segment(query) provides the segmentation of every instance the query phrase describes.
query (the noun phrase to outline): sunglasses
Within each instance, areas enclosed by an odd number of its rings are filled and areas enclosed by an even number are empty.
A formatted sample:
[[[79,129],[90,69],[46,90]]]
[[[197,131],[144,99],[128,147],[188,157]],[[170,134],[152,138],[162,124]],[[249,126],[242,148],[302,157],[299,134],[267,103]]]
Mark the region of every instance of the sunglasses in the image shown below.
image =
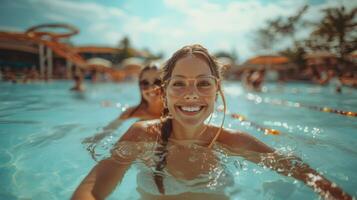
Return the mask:
[[[162,83],[160,79],[156,79],[152,82],[154,83],[151,83],[147,80],[143,79],[145,80],[141,80],[139,83],[140,87],[145,90],[148,89],[153,86],[160,87],[161,87],[161,83]]]

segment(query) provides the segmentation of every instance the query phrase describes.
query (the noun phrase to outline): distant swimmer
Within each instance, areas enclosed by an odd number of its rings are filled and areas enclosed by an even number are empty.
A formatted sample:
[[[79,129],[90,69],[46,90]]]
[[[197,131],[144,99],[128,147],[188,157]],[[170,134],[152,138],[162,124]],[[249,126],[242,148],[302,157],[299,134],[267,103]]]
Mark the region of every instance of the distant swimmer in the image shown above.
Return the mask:
[[[79,75],[75,75],[73,79],[75,83],[73,87],[69,90],[74,91],[76,91],[81,92],[85,90],[83,83],[82,84],[83,80],[82,77]]]

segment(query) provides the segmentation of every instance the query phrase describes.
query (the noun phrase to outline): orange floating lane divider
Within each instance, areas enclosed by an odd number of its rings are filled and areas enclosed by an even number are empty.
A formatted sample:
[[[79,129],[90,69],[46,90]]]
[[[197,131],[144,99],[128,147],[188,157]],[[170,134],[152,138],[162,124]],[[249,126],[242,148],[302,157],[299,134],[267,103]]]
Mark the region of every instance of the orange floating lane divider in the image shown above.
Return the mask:
[[[323,107],[308,105],[297,102],[288,101],[279,99],[273,99],[267,98],[261,99],[263,98],[257,95],[249,94],[248,94],[246,98],[249,100],[254,101],[260,103],[262,102],[271,104],[276,105],[282,105],[290,107],[305,108],[322,112],[331,113],[342,115],[350,117],[357,117],[357,112],[349,111],[345,111],[331,108],[327,107]]]
[[[352,117],[357,117],[357,112],[347,111],[340,110],[334,109],[327,107],[310,106],[308,105],[301,105],[301,107],[304,107],[316,110],[323,112],[333,113],[347,116]]]
[[[231,114],[231,117],[235,119],[239,119],[238,120],[243,122],[244,121],[248,122],[250,125],[251,126],[255,127],[257,130],[262,131],[263,131],[265,135],[269,135],[267,134],[274,135],[280,135],[280,131],[275,129],[271,129],[263,127],[253,122],[249,121],[242,115],[236,113],[232,113],[234,114]]]

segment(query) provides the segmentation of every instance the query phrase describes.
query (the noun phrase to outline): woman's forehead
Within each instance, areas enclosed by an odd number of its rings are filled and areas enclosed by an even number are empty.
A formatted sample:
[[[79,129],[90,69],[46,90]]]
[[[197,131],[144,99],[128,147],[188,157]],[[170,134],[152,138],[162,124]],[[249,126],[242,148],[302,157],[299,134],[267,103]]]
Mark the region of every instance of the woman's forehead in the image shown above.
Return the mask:
[[[175,65],[172,72],[172,76],[176,76],[195,77],[205,75],[211,75],[211,71],[209,66],[206,61],[195,56],[188,56],[178,60]]]
[[[141,79],[153,79],[158,78],[160,77],[160,73],[159,70],[148,70],[144,72],[143,73]]]

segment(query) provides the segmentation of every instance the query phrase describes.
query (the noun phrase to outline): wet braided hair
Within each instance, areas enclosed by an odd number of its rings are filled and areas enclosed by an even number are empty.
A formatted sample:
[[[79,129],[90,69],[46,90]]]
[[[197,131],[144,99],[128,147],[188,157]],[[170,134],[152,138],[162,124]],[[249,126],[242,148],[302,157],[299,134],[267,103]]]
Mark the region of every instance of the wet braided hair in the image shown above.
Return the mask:
[[[165,190],[163,184],[163,174],[162,172],[166,164],[166,156],[168,152],[167,149],[167,143],[172,131],[172,120],[171,118],[167,118],[162,122],[161,131],[161,145],[158,146],[156,150],[156,156],[158,157],[158,161],[157,161],[154,173],[154,177],[155,185],[156,183],[158,189],[161,194],[165,194]],[[168,109],[166,107],[163,112],[164,113],[168,113]]]
[[[178,60],[185,57],[190,56],[194,56],[199,58],[203,60],[208,64],[211,71],[212,75],[219,79],[221,78],[221,76],[218,65],[216,62],[214,57],[210,55],[207,49],[202,46],[198,44],[191,45],[185,46],[174,53],[172,57],[166,62],[162,70],[162,81],[164,84],[162,89],[165,96],[166,83],[169,78],[171,78],[173,70]],[[160,144],[156,150],[156,156],[158,156],[158,161],[157,161],[154,173],[154,180],[159,192],[162,194],[165,194],[165,189],[163,183],[163,174],[162,172],[166,164],[166,156],[168,152],[167,148],[167,144],[172,131],[172,119],[169,115],[169,110],[165,105],[162,115],[161,138]]]

